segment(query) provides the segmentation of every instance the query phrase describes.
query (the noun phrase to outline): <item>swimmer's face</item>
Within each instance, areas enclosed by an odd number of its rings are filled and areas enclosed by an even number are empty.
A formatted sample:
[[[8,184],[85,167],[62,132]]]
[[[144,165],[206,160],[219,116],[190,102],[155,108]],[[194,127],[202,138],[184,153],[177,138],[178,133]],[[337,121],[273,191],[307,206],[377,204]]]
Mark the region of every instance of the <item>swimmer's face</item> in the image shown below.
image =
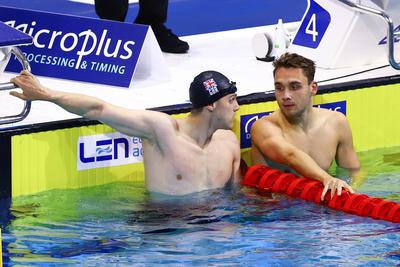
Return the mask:
[[[214,103],[215,105],[215,115],[220,125],[220,128],[225,129],[231,129],[233,126],[233,124],[235,116],[235,112],[239,110],[239,105],[237,101],[237,95],[236,93],[234,94],[229,94],[223,97]]]
[[[276,70],[274,79],[275,81],[275,96],[281,111],[287,118],[294,118],[302,115],[304,111],[312,107],[312,96],[316,94],[317,90],[317,84],[313,81],[309,83],[302,69],[298,68],[280,68]]]

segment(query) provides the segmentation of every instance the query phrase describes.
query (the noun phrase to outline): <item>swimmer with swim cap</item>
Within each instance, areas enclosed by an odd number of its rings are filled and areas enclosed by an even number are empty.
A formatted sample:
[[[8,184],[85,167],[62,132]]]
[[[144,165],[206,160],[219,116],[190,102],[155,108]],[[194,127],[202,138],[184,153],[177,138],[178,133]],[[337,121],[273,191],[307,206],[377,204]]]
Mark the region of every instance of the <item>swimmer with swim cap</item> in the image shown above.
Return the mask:
[[[22,89],[22,93],[14,91],[10,94],[24,100],[40,100],[52,102],[72,113],[94,120],[98,120],[120,132],[129,136],[141,137],[142,141],[146,186],[149,191],[172,195],[183,195],[210,189],[222,188],[231,181],[238,182],[240,178],[240,148],[236,136],[231,130],[235,117],[235,113],[239,108],[236,98],[236,85],[219,72],[213,71],[203,72],[196,76],[190,86],[190,99],[193,105],[193,109],[189,115],[183,118],[174,118],[164,113],[148,110],[141,110],[129,109],[113,105],[95,97],[53,90],[43,86],[35,76],[27,71],[22,71],[21,74],[10,80]]]

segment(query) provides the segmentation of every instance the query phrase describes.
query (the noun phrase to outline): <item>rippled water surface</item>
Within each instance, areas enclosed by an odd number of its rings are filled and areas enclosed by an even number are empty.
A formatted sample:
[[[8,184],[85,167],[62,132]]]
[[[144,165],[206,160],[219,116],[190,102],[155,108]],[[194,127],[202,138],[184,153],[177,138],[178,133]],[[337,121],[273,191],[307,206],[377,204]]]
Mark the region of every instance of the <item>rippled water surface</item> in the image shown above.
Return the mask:
[[[178,266],[400,266],[400,224],[396,224],[348,214],[315,204],[277,194],[270,196],[260,196],[251,188],[230,188],[222,190],[208,191],[177,198],[148,194],[141,183],[115,183],[107,185],[77,190],[54,190],[33,196],[15,198],[12,203],[4,200],[0,202],[0,222],[3,234],[3,260],[5,266]],[[359,154],[368,176],[359,188],[357,192],[400,202],[400,147]]]

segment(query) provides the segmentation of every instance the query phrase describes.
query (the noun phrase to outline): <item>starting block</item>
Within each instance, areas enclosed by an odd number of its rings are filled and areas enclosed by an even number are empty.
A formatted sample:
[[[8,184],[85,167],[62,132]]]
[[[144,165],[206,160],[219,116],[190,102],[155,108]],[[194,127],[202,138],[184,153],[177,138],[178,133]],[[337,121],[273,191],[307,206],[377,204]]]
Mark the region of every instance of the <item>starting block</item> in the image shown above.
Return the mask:
[[[389,60],[389,64],[394,68],[400,70],[399,53],[396,56],[395,51],[400,51],[400,1],[396,0],[308,0],[308,7],[293,40],[289,46],[287,51],[298,53],[315,61],[318,67],[328,69],[332,69],[375,64],[387,64]]]

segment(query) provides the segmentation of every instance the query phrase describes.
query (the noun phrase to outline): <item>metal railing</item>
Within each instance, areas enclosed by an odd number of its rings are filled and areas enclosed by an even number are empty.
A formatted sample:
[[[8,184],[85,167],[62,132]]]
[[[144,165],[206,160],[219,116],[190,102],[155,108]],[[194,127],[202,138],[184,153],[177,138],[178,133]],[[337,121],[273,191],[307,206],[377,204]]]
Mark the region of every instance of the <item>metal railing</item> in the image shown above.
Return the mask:
[[[0,117],[0,125],[5,124],[17,122],[21,121],[27,117],[30,111],[31,107],[31,101],[25,101],[24,106],[22,110],[19,114],[15,115],[6,116]],[[10,53],[14,54],[22,66],[25,70],[31,71],[30,65],[28,61],[24,55],[18,47],[12,47]],[[0,91],[10,90],[19,88],[14,84],[9,82],[7,83],[0,83]]]
[[[388,27],[387,32],[388,55],[388,59],[390,64],[394,69],[399,70],[400,70],[400,63],[396,62],[395,58],[394,57],[394,37],[398,35],[400,35],[400,33],[394,33],[393,21],[392,20],[385,12],[375,9],[358,4],[352,2],[348,0],[337,0],[340,2],[350,7],[359,12],[368,14],[375,15],[381,18],[386,22]]]

